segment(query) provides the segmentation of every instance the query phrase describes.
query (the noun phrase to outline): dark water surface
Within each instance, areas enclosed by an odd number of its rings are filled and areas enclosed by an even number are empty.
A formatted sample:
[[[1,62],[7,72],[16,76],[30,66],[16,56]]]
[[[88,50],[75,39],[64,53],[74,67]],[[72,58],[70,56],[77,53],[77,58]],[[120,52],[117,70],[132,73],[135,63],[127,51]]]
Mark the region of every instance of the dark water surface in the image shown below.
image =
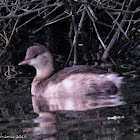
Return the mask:
[[[32,79],[26,78],[15,78],[10,80],[2,79],[1,78],[0,91],[0,139],[14,139],[37,140],[140,140],[140,80],[136,79],[131,81],[129,79],[126,84],[122,87],[121,92],[113,95],[97,95],[84,97],[64,99],[55,99],[45,100],[40,98],[32,97],[30,91],[30,86]]]

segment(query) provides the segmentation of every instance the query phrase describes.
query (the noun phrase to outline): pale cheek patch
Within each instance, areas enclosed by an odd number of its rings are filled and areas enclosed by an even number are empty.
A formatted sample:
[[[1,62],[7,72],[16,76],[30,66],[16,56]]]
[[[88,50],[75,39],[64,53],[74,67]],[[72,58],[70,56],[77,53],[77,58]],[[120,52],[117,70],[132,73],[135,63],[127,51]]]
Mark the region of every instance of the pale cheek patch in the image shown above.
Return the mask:
[[[30,65],[33,66],[37,63],[36,62],[33,58],[30,62]]]

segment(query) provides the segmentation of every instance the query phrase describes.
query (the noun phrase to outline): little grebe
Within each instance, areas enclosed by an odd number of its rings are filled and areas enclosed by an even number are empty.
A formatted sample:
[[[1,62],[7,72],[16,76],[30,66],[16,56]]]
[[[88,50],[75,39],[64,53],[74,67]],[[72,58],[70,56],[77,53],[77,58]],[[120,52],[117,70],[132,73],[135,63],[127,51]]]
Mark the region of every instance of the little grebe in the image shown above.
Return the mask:
[[[31,91],[32,95],[42,95],[49,98],[54,97],[63,97],[74,96],[78,96],[100,92],[101,93],[105,93],[110,90],[113,88],[111,87],[117,87],[115,88],[119,89],[122,82],[122,77],[118,77],[117,74],[113,73],[108,73],[103,70],[98,69],[91,66],[84,65],[80,65],[69,67],[66,68],[54,74],[53,75],[54,69],[53,58],[51,54],[45,46],[41,45],[37,44],[39,45],[34,45],[28,48],[26,54],[25,60],[24,60],[18,64],[21,65],[29,65],[35,67],[36,71],[36,75],[32,83],[32,86]]]

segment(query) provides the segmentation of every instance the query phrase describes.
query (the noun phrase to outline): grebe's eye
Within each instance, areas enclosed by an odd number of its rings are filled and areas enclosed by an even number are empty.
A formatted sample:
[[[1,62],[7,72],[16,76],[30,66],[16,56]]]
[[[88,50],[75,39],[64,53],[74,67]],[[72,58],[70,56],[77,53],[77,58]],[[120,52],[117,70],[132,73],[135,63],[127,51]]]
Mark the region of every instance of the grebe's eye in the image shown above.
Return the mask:
[[[33,57],[35,58],[39,55],[35,55]]]

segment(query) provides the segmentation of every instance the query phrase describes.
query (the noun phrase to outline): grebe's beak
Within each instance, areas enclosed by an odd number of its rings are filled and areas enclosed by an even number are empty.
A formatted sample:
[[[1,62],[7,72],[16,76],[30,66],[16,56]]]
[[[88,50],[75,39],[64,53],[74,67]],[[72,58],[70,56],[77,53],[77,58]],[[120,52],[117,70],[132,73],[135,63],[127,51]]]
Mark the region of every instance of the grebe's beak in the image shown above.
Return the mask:
[[[29,65],[30,63],[30,59],[26,59],[22,61],[17,65]]]

